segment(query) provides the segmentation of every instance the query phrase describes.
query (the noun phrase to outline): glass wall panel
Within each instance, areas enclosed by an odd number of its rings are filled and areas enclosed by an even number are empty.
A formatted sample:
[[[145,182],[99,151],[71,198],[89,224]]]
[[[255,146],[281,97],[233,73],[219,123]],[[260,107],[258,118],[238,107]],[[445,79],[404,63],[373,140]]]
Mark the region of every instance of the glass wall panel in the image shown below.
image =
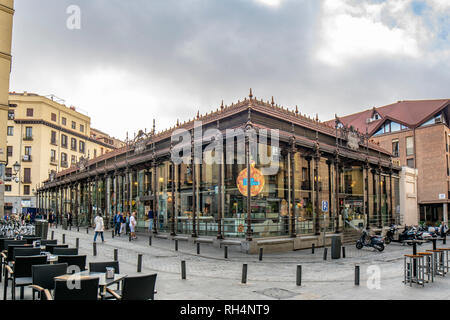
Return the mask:
[[[296,232],[298,234],[305,234],[313,232],[313,216],[312,193],[311,168],[312,161],[305,159],[298,151],[294,156],[295,178],[294,184],[295,186],[295,203],[297,215]]]
[[[341,215],[346,227],[352,228],[352,226],[361,228],[365,225],[364,206],[364,179],[363,166],[352,165],[342,168],[341,179],[341,184],[340,188],[341,192],[340,199],[340,205]]]

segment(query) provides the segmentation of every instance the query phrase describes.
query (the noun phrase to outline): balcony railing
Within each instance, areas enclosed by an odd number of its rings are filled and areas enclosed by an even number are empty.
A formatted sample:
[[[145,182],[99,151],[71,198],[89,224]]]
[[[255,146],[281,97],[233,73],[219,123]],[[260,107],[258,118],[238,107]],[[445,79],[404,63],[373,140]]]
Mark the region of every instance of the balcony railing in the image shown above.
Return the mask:
[[[30,155],[24,155],[23,158],[23,162],[31,162],[32,160],[32,156]]]
[[[23,140],[26,141],[33,141],[33,136],[24,136]]]
[[[66,168],[68,168],[68,162],[66,161],[61,161],[61,167]]]
[[[57,165],[58,163],[57,159],[55,158],[51,158],[50,160],[50,164],[53,165]]]

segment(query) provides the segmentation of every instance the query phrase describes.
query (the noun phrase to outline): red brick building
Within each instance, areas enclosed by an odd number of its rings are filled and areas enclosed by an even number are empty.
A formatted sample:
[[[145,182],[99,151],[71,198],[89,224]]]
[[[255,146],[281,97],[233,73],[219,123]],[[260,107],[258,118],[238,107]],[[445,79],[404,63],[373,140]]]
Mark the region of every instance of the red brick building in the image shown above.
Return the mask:
[[[449,111],[450,99],[436,100],[401,101],[382,107],[374,108],[357,113],[342,117],[337,116],[336,120],[328,121],[333,124],[337,120],[339,126],[351,126],[363,133],[367,134],[376,142],[385,149],[392,152],[393,162],[400,165],[418,169],[418,188],[417,193],[420,216],[420,221],[425,221],[429,223],[435,223],[441,221],[448,221],[448,204],[450,196],[449,146],[450,132],[449,124],[450,116]]]

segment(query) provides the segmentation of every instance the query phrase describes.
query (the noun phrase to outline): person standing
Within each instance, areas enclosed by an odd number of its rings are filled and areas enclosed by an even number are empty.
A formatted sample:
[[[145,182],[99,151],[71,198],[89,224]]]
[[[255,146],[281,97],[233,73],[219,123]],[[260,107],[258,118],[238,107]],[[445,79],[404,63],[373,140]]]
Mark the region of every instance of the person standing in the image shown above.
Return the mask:
[[[113,222],[114,220],[114,234],[120,236],[120,231],[121,219],[120,212],[117,212],[114,217]]]
[[[152,232],[153,226],[153,222],[154,218],[153,211],[151,208],[148,212],[148,216],[149,222],[148,231],[151,232]]]
[[[130,235],[131,239],[137,239],[135,232],[136,224],[136,212],[133,212],[131,216],[130,217],[129,221]]]
[[[130,224],[130,213],[128,212],[127,214],[125,223],[126,233],[128,235],[130,231],[129,222]]]
[[[98,234],[100,234],[102,239],[102,242],[105,243],[103,234],[104,230],[104,222],[102,216],[103,215],[99,212],[95,219],[94,218],[95,230],[94,242],[96,242],[96,241]]]
[[[121,213],[121,223],[120,234],[121,234],[125,231],[126,233],[126,213],[124,212],[125,213]]]

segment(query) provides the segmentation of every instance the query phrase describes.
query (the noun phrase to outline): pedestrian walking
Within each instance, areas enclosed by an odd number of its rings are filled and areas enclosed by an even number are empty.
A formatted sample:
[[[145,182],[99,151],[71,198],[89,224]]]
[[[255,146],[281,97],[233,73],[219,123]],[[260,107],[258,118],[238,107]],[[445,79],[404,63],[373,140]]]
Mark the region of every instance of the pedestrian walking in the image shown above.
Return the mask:
[[[127,212],[126,220],[125,222],[126,234],[128,235],[130,231],[129,222],[130,224],[130,214],[131,213]]]
[[[136,222],[136,212],[133,212],[131,216],[130,215],[129,223],[130,233],[131,239],[137,239],[135,232]]]
[[[126,233],[126,213],[121,213],[121,221],[120,234],[121,234],[125,231]]]
[[[148,218],[149,222],[148,231],[151,232],[152,232],[153,226],[153,222],[154,218],[153,211],[151,208],[148,212]]]
[[[94,241],[95,243],[98,235],[99,233],[100,235],[104,244],[104,241],[105,243],[103,234],[104,230],[104,222],[102,216],[103,215],[99,212],[94,220],[95,228],[95,232]]]
[[[114,220],[114,234],[120,236],[121,217],[121,213],[119,212],[117,212],[114,217],[113,222]]]

